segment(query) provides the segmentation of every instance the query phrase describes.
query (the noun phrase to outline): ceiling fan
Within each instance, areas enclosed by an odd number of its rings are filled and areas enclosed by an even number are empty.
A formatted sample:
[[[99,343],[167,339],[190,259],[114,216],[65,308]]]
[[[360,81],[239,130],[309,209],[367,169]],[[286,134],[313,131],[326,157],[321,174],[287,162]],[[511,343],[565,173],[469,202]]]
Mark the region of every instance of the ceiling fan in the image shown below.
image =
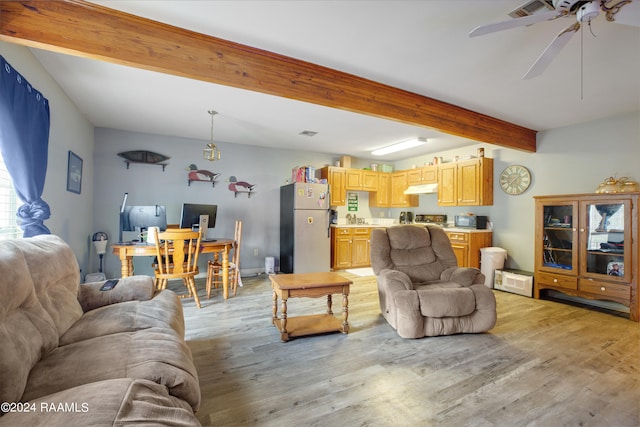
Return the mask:
[[[506,21],[480,26],[470,32],[470,37],[478,36],[509,29],[567,17],[575,17],[576,21],[560,32],[541,54],[525,74],[522,79],[530,79],[541,74],[576,32],[580,29],[582,24],[590,24],[601,12],[605,14],[607,21],[631,25],[640,26],[640,0],[621,0],[617,1],[597,0],[590,1],[572,0],[535,0],[529,2],[510,14],[522,17]],[[529,14],[532,9],[539,9],[544,7],[551,10],[539,13]]]

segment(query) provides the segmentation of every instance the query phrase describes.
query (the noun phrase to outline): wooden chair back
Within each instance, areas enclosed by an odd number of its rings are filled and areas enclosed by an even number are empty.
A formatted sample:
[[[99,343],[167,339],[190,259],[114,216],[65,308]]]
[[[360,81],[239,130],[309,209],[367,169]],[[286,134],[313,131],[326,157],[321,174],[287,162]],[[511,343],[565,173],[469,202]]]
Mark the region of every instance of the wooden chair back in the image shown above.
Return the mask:
[[[155,229],[156,234],[155,239],[156,244],[157,266],[157,274],[171,278],[179,278],[185,275],[194,275],[198,273],[198,258],[200,253],[201,237],[201,232],[188,229],[168,229],[163,232],[159,232]],[[175,262],[179,260],[183,260],[183,262]]]

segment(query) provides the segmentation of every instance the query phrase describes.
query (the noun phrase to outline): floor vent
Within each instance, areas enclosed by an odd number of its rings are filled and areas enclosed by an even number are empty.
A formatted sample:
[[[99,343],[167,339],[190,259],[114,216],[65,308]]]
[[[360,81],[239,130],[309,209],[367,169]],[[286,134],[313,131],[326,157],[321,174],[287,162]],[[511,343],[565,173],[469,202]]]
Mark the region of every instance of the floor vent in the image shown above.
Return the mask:
[[[513,18],[519,18],[532,15],[541,10],[545,8],[552,11],[554,8],[552,0],[531,0],[516,9],[508,14]]]

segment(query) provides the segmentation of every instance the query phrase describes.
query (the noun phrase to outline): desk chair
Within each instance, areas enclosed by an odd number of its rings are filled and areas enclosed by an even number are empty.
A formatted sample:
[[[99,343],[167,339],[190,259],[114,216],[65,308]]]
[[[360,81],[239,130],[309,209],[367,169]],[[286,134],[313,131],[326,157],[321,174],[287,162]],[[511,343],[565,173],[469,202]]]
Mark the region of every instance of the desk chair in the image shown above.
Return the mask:
[[[236,296],[238,284],[241,283],[239,264],[242,232],[242,221],[237,220],[235,224],[234,242],[232,248],[233,253],[229,260],[228,271],[229,283],[231,286],[233,291],[233,295]],[[206,283],[207,297],[210,298],[212,284],[217,289],[222,282],[222,266],[216,253],[216,256],[214,260],[209,260]]]
[[[162,233],[154,228],[157,262],[155,271],[157,288],[159,290],[166,289],[168,280],[176,278],[182,279],[184,284],[188,291],[188,295],[182,295],[179,297],[193,297],[199,309],[201,306],[195,283],[195,276],[199,273],[198,264],[198,259],[200,251],[201,237],[201,232],[188,229],[168,229]],[[178,260],[184,260],[184,262],[173,262]]]

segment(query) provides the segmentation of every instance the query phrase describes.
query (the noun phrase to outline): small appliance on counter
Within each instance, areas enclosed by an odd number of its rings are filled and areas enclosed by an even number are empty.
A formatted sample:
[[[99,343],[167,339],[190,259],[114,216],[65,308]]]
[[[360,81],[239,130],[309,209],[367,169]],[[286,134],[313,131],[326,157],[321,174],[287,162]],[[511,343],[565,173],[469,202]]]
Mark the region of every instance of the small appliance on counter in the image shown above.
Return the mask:
[[[480,229],[487,229],[488,216],[468,215],[456,215],[454,218],[454,223],[455,227],[463,228]]]
[[[399,220],[399,224],[412,224],[414,220],[414,217],[413,212],[409,212],[403,211],[400,213]]]

